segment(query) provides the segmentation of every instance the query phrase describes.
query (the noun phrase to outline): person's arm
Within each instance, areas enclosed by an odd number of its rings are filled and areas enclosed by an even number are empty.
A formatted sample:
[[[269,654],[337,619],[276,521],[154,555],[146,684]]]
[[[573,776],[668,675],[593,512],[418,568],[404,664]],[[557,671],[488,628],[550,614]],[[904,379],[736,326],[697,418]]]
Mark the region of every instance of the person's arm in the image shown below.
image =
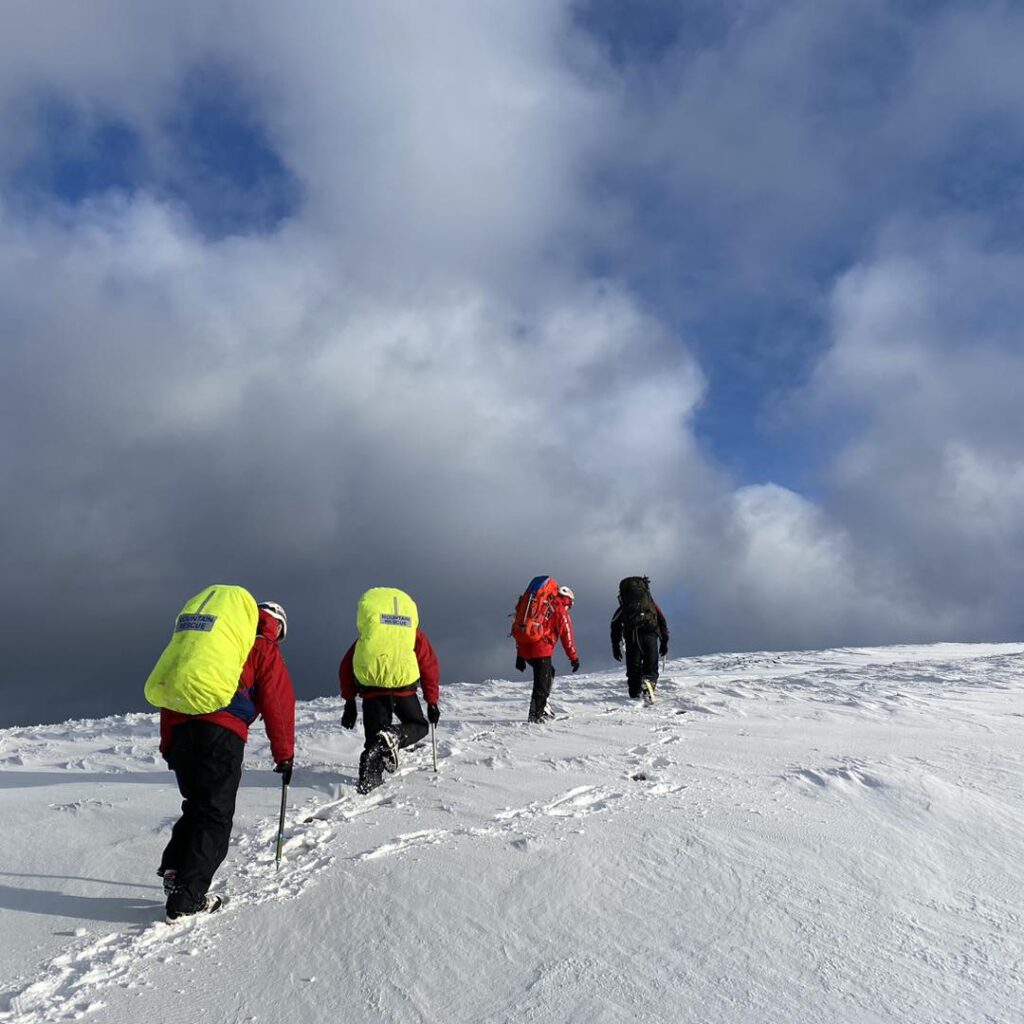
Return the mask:
[[[558,611],[558,633],[565,653],[571,663],[578,663],[579,659],[575,644],[571,619],[567,608],[563,604]]]
[[[159,721],[160,729],[160,733],[159,752],[166,762],[168,758],[172,744],[172,727],[170,721],[170,715],[167,710],[162,708],[160,711],[160,717]]]
[[[660,607],[655,601],[655,607],[658,618],[658,626],[662,651],[663,655],[667,651],[669,642],[669,632],[666,619]]]
[[[657,605],[657,600],[654,603],[654,609],[657,613],[657,628],[658,636],[663,639],[658,648],[663,657],[669,653],[669,626],[664,613]]]
[[[417,628],[415,647],[415,651],[420,673],[420,683],[424,698],[429,705],[437,705],[439,700],[439,685],[440,675],[439,662],[435,652],[426,634]]]
[[[610,626],[610,639],[613,650],[619,649],[622,642],[622,606],[616,608],[611,619]]]
[[[339,681],[341,696],[347,702],[355,699],[357,690],[353,667],[355,643],[353,643],[344,656],[339,666]]]
[[[278,763],[292,760],[294,756],[294,733],[295,699],[293,684],[289,672],[276,642],[267,640],[258,640],[256,644],[262,648],[256,667],[256,683],[254,693],[257,710],[262,714],[274,761]]]
[[[622,655],[621,647],[623,631],[622,622],[622,609],[619,605],[613,614],[610,625],[610,637],[613,656],[617,661],[621,661]]]

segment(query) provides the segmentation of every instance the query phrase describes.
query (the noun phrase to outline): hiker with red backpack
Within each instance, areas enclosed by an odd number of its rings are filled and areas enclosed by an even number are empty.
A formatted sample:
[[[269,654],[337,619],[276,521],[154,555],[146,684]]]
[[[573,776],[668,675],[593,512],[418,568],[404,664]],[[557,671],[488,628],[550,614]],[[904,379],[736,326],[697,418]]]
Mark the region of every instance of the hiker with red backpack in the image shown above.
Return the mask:
[[[248,728],[258,716],[263,717],[276,770],[288,784],[293,767],[295,698],[292,682],[278,646],[288,632],[285,610],[275,602],[256,603],[246,589],[217,584],[192,597],[177,618],[171,640],[146,683],[146,699],[160,708],[160,753],[174,773],[183,801],[157,872],[163,879],[167,921],[218,910],[223,898],[207,894],[213,877],[228,850]]]
[[[639,698],[646,688],[648,700],[653,701],[653,693],[658,681],[658,665],[659,653],[663,658],[668,652],[669,633],[665,616],[651,595],[649,577],[634,577],[623,578],[619,585],[619,605],[612,617],[610,627],[612,651],[616,661],[622,661],[622,643],[625,639],[627,685],[630,698]]]
[[[540,722],[554,717],[547,705],[555,674],[552,658],[556,645],[560,641],[575,673],[580,664],[574,641],[570,610],[574,601],[574,592],[567,586],[559,586],[551,576],[539,576],[534,578],[517,603],[510,635],[515,639],[517,654],[515,668],[522,673],[529,663],[533,671],[533,687],[528,717],[528,722]]]

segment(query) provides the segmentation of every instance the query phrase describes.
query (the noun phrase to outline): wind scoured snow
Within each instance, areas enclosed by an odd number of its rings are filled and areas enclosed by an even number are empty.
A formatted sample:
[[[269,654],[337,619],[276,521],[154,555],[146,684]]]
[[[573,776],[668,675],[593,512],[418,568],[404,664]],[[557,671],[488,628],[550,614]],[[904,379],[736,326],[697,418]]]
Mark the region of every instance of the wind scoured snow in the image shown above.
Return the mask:
[[[340,700],[325,698],[300,705],[284,861],[278,873],[272,860],[281,787],[258,724],[250,740],[230,853],[214,884],[232,899],[218,915],[166,926],[156,865],[180,799],[157,751],[156,717],[148,713],[1,731],[0,1021],[193,1022],[545,1022],[1014,1022],[1023,1020],[1024,645],[945,645],[721,656],[670,661],[651,708],[628,700],[618,673],[557,677],[553,700],[565,717],[540,726],[525,723],[530,688],[524,677],[444,686],[435,775],[429,746],[402,752],[399,772],[367,797],[353,790],[362,735],[340,729]]]

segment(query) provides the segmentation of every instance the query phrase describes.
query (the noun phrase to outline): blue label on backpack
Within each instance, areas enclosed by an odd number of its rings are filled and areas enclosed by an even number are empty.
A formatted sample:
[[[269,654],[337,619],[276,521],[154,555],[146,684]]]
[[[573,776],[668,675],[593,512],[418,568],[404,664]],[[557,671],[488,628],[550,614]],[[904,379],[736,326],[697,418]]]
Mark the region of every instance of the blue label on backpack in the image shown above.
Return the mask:
[[[183,614],[178,617],[175,628],[175,632],[190,631],[196,631],[211,632],[218,617],[214,615],[202,614]]]

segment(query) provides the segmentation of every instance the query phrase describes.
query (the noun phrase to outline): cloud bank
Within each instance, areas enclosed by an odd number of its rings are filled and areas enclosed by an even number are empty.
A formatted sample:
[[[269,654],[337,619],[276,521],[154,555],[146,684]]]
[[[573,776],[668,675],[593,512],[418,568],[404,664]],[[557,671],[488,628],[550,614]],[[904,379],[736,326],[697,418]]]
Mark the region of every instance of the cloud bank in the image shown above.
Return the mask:
[[[0,322],[5,358],[0,415],[5,690],[10,721],[139,707],[142,683],[180,602],[211,580],[239,582],[289,608],[288,658],[303,696],[334,692],[336,661],[353,636],[355,599],[368,585],[401,585],[415,595],[449,680],[509,673],[508,616],[518,590],[539,571],[573,585],[584,663],[603,666],[617,578],[646,571],[673,623],[674,652],[1013,635],[1024,551],[1024,466],[1020,454],[1020,193],[1006,132],[1024,145],[1020,77],[1004,43],[1016,17],[995,4],[969,15],[941,4],[918,20],[891,7],[739,4],[728,18],[695,4],[659,16],[656,48],[578,4],[308,5],[217,9],[110,3],[87,8],[21,7],[0,47],[0,125],[11,142],[0,157]],[[806,488],[757,471],[764,446],[800,438],[791,448]],[[726,459],[706,423],[736,421],[742,458]],[[985,194],[960,195],[956,182],[984,163]]]

